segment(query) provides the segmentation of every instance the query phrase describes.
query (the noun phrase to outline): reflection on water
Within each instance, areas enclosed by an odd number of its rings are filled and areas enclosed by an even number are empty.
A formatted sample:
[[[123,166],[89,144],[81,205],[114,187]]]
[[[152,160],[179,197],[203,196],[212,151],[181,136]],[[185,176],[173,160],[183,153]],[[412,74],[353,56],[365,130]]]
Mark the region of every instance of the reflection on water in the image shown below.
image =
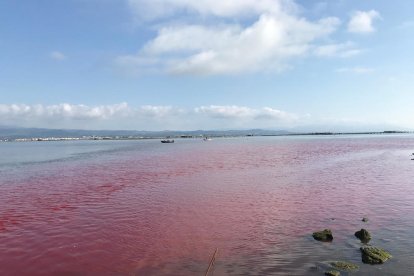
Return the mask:
[[[409,275],[414,269],[411,257],[414,253],[414,190],[412,183],[414,163],[409,156],[414,150],[414,136],[362,137],[347,137],[304,137],[215,139],[208,143],[198,140],[176,140],[176,144],[162,144],[157,141],[133,141],[80,144],[72,143],[69,148],[64,142],[52,147],[44,143],[31,143],[22,148],[11,144],[2,144],[0,149],[19,155],[35,151],[40,144],[49,152],[47,156],[39,159],[29,158],[0,163],[0,275],[203,275],[215,248],[220,249],[213,275],[322,275],[323,271],[314,269],[319,263],[330,260],[348,260],[360,265],[362,269],[352,275]],[[380,266],[362,265],[359,249],[361,244],[352,234],[363,227],[369,229],[373,236],[371,243],[389,250],[395,258]],[[333,229],[334,236],[333,243],[321,243],[313,240],[310,233],[325,228]],[[369,218],[368,224],[360,220],[365,216]]]

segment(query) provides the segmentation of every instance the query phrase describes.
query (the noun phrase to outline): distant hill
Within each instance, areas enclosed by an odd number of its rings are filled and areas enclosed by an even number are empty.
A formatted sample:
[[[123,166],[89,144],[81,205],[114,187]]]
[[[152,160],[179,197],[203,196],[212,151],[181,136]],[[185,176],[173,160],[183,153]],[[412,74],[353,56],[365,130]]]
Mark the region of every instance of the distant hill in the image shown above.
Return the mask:
[[[38,138],[43,138],[52,137],[61,138],[65,137],[80,138],[85,136],[112,137],[143,137],[147,138],[158,137],[165,137],[169,136],[173,137],[182,136],[198,136],[202,135],[207,136],[228,136],[265,135],[282,135],[291,134],[290,132],[281,130],[265,130],[259,129],[237,130],[205,130],[183,131],[173,131],[169,130],[161,131],[146,131],[124,130],[87,130],[65,129],[28,128],[10,127],[0,126],[0,139]]]

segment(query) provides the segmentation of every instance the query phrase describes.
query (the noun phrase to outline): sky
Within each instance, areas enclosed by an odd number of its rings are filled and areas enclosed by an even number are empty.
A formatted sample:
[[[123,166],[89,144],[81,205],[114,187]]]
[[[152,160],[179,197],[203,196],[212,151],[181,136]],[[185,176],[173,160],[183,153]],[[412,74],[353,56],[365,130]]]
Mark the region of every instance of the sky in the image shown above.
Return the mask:
[[[414,130],[414,38],[414,0],[329,0],[324,1],[296,0],[48,0],[28,1],[0,0],[0,126],[92,129],[170,130],[223,129],[241,129],[256,128],[313,131],[349,131]]]

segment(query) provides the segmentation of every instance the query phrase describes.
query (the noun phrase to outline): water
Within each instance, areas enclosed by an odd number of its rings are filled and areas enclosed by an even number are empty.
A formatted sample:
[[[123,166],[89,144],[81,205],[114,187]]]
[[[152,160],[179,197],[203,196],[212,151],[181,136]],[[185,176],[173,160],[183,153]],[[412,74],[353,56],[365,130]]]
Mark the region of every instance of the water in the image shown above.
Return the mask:
[[[175,144],[162,144],[157,140],[135,141],[97,141],[0,143],[0,275],[203,275],[215,248],[220,248],[213,275],[323,275],[323,262],[331,260],[345,260],[361,265],[360,270],[352,275],[410,275],[414,269],[412,258],[414,254],[414,161],[410,161],[414,146],[414,137],[410,135],[384,136],[258,137],[217,139],[207,142],[197,139],[176,140]],[[372,232],[371,244],[385,248],[395,257],[381,266],[363,265],[359,251],[360,243],[352,234],[363,227]],[[333,243],[323,243],[313,240],[311,233],[326,228],[333,229],[334,236]],[[369,217],[368,223],[361,222],[362,217]]]

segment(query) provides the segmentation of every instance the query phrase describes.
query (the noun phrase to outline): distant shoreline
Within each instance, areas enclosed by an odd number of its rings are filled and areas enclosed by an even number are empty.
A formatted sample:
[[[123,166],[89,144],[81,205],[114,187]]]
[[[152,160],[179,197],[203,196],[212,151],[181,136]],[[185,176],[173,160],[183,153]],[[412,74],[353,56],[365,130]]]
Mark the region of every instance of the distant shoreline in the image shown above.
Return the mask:
[[[41,142],[64,141],[75,141],[86,140],[99,141],[103,140],[107,141],[136,140],[149,140],[170,138],[179,139],[196,139],[205,137],[218,138],[226,138],[249,137],[270,137],[293,136],[325,136],[348,135],[378,135],[401,134],[410,134],[414,132],[410,131],[382,131],[380,132],[315,132],[297,133],[263,134],[253,134],[255,133],[247,134],[232,135],[230,134],[217,134],[209,135],[205,134],[189,135],[176,135],[154,136],[121,136],[117,135],[111,136],[93,136],[71,137],[39,137],[5,138],[0,138],[0,142]]]

